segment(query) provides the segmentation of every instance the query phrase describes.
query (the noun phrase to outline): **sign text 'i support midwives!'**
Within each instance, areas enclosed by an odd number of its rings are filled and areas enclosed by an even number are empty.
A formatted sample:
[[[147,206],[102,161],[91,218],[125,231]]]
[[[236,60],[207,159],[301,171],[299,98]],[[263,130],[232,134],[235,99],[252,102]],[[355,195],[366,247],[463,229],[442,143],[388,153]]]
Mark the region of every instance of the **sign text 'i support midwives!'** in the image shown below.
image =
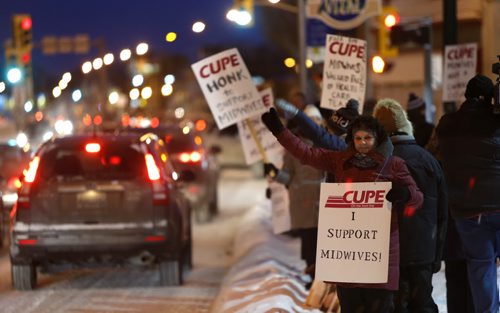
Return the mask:
[[[364,183],[322,183],[321,187],[316,266],[316,278],[325,281],[360,283],[385,283],[388,279],[389,253],[391,213],[391,203],[386,200],[385,196],[392,184],[388,182],[368,182]]]

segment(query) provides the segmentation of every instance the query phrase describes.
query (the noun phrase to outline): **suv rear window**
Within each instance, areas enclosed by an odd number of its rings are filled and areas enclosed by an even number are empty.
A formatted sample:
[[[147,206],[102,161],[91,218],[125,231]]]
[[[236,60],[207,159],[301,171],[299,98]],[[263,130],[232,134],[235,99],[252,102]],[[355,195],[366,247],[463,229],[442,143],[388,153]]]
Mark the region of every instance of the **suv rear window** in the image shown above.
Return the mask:
[[[167,150],[171,153],[179,153],[181,152],[197,150],[198,148],[194,141],[193,137],[185,134],[180,133],[178,134],[168,134],[165,136],[165,140],[167,144]]]
[[[132,179],[145,176],[145,166],[144,155],[140,150],[139,146],[135,145],[128,145],[113,143],[107,143],[101,146],[101,150],[96,153],[90,153],[86,151],[84,145],[69,147],[60,147],[53,149],[42,155],[40,163],[40,177],[43,179],[49,179],[57,177],[75,178],[80,177],[95,179]]]

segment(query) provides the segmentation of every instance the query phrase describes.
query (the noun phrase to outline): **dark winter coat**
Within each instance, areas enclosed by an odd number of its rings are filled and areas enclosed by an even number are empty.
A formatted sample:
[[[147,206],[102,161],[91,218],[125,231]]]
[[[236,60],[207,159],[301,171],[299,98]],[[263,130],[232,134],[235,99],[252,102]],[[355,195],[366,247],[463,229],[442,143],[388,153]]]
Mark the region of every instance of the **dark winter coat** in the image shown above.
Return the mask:
[[[443,172],[439,163],[430,153],[416,143],[415,139],[411,136],[405,135],[390,136],[394,147],[393,155],[397,156],[405,160],[407,166],[418,187],[423,194],[424,198],[423,204],[421,208],[415,211],[414,215],[408,216],[404,215],[402,211],[398,211],[400,232],[400,260],[401,266],[435,263],[441,261],[446,234],[448,214],[448,206],[447,187],[445,181]]]
[[[368,155],[376,161],[378,165],[374,168],[363,169],[352,166],[348,161],[355,153],[354,147],[350,147],[346,150],[342,151],[334,151],[318,148],[310,147],[305,144],[288,130],[283,130],[277,137],[278,141],[294,156],[304,163],[326,171],[334,173],[337,182],[368,182],[375,181],[378,175],[382,170],[381,181],[388,177],[392,182],[400,185],[407,186],[410,193],[410,199],[407,203],[407,207],[411,207],[416,209],[421,206],[423,199],[422,193],[419,191],[406,166],[404,160],[397,157],[391,157],[387,158],[373,149]],[[342,284],[349,287],[376,288],[380,289],[397,290],[399,283],[399,238],[397,216],[393,209],[391,216],[390,245],[389,267],[388,282],[379,284]]]
[[[493,114],[491,106],[476,99],[470,99],[465,101],[457,112],[446,114],[441,118],[436,130],[439,144],[439,157],[443,166],[447,181],[451,215],[456,218],[467,218],[486,213],[500,211],[500,115]]]

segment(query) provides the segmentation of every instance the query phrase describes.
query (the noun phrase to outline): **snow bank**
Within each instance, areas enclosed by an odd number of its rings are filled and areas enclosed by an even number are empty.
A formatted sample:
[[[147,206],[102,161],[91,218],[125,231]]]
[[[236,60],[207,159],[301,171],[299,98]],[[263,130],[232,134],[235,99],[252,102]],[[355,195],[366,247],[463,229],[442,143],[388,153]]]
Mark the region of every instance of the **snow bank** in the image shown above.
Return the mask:
[[[319,312],[321,311],[309,309],[304,306],[307,292],[304,288],[304,284],[309,281],[309,276],[302,274],[305,264],[299,257],[300,248],[298,239],[273,234],[272,229],[269,202],[265,201],[247,211],[239,226],[235,237],[232,266],[224,278],[221,289],[212,306],[211,312],[217,313],[242,312]]]

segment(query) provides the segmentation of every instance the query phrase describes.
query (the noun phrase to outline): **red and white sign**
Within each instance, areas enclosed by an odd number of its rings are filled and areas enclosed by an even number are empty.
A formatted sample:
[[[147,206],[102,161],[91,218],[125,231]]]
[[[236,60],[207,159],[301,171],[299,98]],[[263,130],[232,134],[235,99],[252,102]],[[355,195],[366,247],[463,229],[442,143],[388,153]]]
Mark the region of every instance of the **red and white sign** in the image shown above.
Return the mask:
[[[366,41],[359,39],[328,34],[326,40],[326,53],[323,72],[321,107],[327,108],[335,110],[345,106],[349,99],[357,99],[360,105],[359,109],[362,113],[362,107],[364,102],[366,86],[366,72],[367,46]]]
[[[465,93],[467,82],[476,74],[477,62],[477,43],[468,43],[470,44],[450,45],[445,47],[444,63],[443,92],[443,101],[453,101],[461,103],[465,100]]]
[[[242,58],[237,49],[233,48],[219,53],[204,59],[196,63],[191,66],[210,108],[219,129],[222,129],[245,119],[262,113],[267,110],[253,82],[250,74]]]
[[[237,122],[239,137],[243,148],[246,164],[250,165],[259,161],[263,160],[263,156],[260,152],[255,140],[252,135],[247,123],[251,123],[257,140],[258,140],[267,156],[275,154],[282,154],[283,148],[272,133],[268,130],[261,120],[261,116],[257,115],[247,120],[247,122]],[[266,88],[260,92],[264,104],[268,111],[273,106],[274,100],[271,88]]]
[[[386,283],[388,278],[391,208],[391,203],[385,199],[385,195],[391,188],[391,182],[368,182],[364,183],[322,183],[321,187],[316,266],[316,274],[315,278],[325,281],[359,283]]]

